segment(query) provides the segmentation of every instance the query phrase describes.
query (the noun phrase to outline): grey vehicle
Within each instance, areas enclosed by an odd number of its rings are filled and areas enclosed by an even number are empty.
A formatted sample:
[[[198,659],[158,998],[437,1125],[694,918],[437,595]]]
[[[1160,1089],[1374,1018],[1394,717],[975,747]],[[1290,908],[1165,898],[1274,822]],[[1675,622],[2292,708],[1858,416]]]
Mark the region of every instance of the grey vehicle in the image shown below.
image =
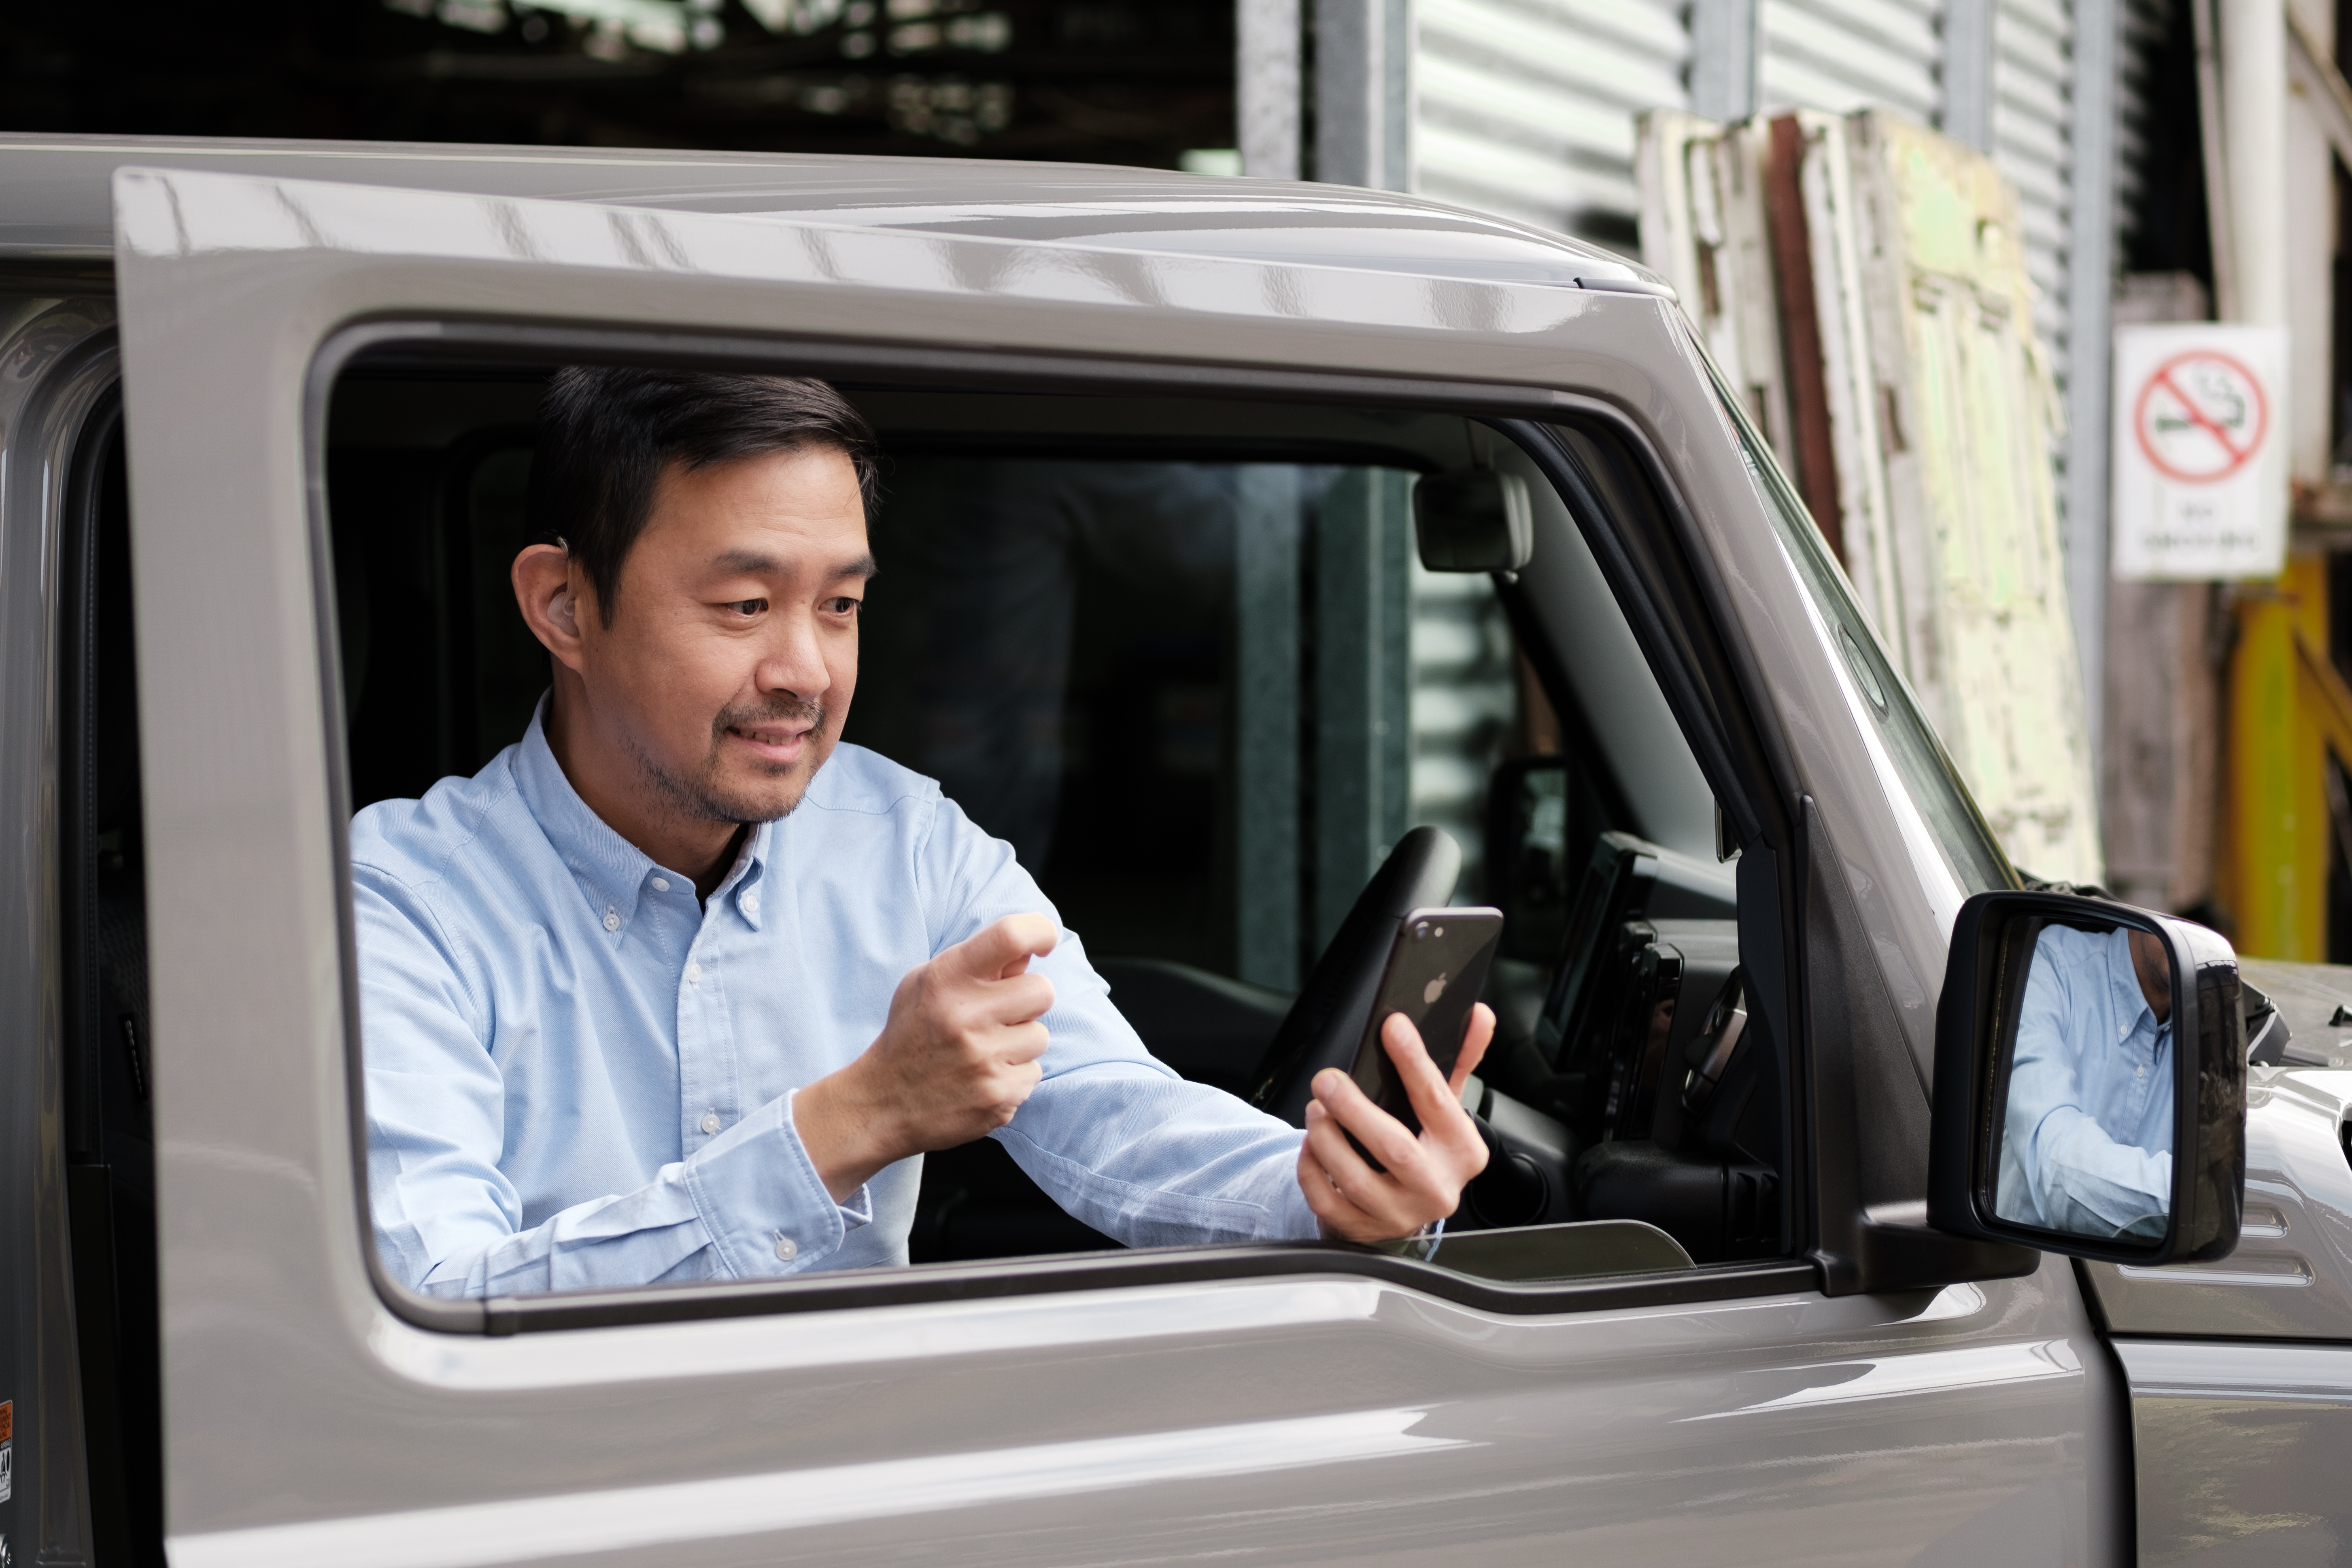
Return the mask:
[[[2248,966],[2277,1003],[2249,1047],[2235,960],[2210,932],[2023,881],[2000,853],[1772,463],[1654,278],[1560,237],[1393,195],[1099,168],[702,154],[52,139],[0,146],[0,856],[6,856],[0,1231],[0,1564],[942,1562],[2042,1563],[2328,1561],[2352,1529],[2332,1460],[2352,1431],[2352,1174],[2328,974]],[[1507,913],[1496,1047],[1466,1093],[1494,1158],[1432,1258],[1310,1244],[1124,1250],[1058,1214],[990,1143],[928,1157],[910,1267],[667,1289],[427,1300],[384,1273],[372,1244],[344,827],[353,809],[478,767],[521,730],[545,671],[504,594],[541,382],[578,361],[729,365],[825,376],[860,404],[890,453],[852,739],[930,774],[1024,856],[1163,1062],[1277,1110],[1362,1029],[1367,973],[1412,906],[1491,900]],[[2169,972],[2168,1176],[2149,1220],[2073,1232],[2005,1220],[1993,1173],[2037,936],[2055,925],[2153,941]]]

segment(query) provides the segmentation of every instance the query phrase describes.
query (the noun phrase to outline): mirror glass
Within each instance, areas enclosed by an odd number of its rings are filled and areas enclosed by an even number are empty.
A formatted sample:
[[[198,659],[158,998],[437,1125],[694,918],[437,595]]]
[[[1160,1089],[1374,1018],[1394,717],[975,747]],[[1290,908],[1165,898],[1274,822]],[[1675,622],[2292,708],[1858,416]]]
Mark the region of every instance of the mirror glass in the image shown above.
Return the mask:
[[[2164,942],[2130,927],[2032,921],[2018,933],[2011,952],[2023,961],[2024,983],[2009,988],[2001,1023],[2007,1047],[1995,1058],[2006,1068],[1994,1210],[2002,1220],[2071,1236],[2159,1242],[2169,1227],[2175,1137],[2174,976]]]

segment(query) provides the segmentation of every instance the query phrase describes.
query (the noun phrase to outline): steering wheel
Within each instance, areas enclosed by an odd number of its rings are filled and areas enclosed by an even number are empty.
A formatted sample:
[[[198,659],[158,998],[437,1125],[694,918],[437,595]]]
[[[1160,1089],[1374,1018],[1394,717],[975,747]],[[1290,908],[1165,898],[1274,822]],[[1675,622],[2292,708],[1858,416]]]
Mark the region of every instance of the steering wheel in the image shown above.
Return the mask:
[[[1405,834],[1362,890],[1317,963],[1269,1045],[1257,1074],[1252,1104],[1301,1128],[1314,1076],[1327,1067],[1349,1069],[1367,1026],[1388,957],[1404,919],[1415,908],[1442,906],[1450,899],[1460,872],[1462,855],[1457,842],[1444,830],[1424,825]]]

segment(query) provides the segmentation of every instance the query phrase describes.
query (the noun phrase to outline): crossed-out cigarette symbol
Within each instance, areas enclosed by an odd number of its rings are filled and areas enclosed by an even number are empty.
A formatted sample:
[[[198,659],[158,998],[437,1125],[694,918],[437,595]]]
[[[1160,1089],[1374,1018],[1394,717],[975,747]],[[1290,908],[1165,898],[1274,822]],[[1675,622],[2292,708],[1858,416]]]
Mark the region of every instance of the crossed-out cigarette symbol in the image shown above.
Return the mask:
[[[2165,362],[2144,383],[2136,402],[2134,426],[2139,447],[2151,464],[2168,478],[2187,483],[2211,483],[2226,479],[2244,467],[2261,449],[2267,429],[2269,413],[2259,380],[2238,360],[2214,350],[2201,349],[2182,353]]]

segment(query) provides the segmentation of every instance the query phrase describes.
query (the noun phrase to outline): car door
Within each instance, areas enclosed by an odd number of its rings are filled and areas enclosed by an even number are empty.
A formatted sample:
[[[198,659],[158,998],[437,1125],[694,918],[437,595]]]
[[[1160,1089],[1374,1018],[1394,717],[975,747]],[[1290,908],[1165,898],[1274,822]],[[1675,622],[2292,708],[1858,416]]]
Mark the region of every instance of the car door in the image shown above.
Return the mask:
[[[2110,1561],[2120,1550],[2120,1394],[2066,1265],[1979,1280],[1902,1251],[1924,1184],[1927,1106],[1917,1053],[1950,860],[1865,724],[1868,677],[1808,592],[1669,304],[1631,294],[501,197],[125,168],[115,180],[146,816],[170,1548],[174,1563],[488,1563],[656,1556],[662,1561],[1135,1562],[1214,1554],[1250,1562],[1541,1561],[1612,1552],[1666,1563]],[[455,343],[479,356],[572,354],[1069,389],[1206,384],[1476,409],[1541,449],[1548,423],[1572,416],[1616,429],[1629,475],[1676,504],[1638,516],[1597,484],[1579,517],[1684,724],[1739,843],[1740,944],[1793,1073],[1790,1257],[1534,1281],[1331,1248],[1195,1249],[791,1282],[789,1287],[485,1302],[431,1302],[393,1288],[372,1265],[358,1146],[340,702],[319,445],[335,371],[358,353],[429,356]]]

